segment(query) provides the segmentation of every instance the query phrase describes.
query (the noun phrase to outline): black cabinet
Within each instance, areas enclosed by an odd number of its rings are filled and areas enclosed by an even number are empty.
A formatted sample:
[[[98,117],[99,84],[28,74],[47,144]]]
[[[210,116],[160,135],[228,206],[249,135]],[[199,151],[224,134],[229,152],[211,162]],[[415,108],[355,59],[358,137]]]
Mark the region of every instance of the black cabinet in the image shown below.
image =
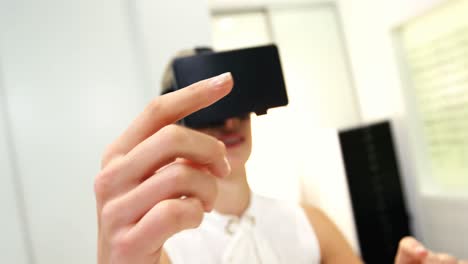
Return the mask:
[[[400,175],[393,143],[390,122],[381,122],[339,132],[339,137],[347,178],[362,257],[366,263],[375,264],[394,263],[394,259],[398,246],[399,240],[406,235],[410,235],[409,218],[401,185]]]

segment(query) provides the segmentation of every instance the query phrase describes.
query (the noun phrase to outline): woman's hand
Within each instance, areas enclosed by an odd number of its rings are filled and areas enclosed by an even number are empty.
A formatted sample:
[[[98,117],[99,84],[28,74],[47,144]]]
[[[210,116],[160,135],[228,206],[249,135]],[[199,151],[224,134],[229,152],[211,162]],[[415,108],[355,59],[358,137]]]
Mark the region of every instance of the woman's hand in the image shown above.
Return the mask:
[[[398,252],[395,260],[395,264],[468,264],[468,261],[459,261],[454,257],[447,254],[441,253],[434,253],[427,249],[419,242],[415,239],[411,237],[404,237],[400,242]]]
[[[232,77],[229,73],[199,82],[181,90],[156,98],[131,124],[122,135],[107,148],[102,159],[102,169],[94,180],[98,220],[98,263],[159,263],[163,244],[169,237],[182,230],[196,227],[201,223],[203,212],[212,210],[217,192],[215,177],[222,177],[230,174],[230,168],[225,157],[226,151],[223,143],[207,135],[173,124],[180,119],[215,102],[230,92],[233,85]]]

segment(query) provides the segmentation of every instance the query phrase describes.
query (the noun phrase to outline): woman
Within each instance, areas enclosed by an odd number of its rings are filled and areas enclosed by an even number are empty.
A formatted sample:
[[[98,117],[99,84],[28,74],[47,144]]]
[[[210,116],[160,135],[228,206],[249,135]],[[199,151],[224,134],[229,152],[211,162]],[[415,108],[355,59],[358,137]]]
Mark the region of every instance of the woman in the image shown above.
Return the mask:
[[[123,134],[106,149],[102,161],[102,170],[95,179],[95,188],[98,217],[98,263],[314,263],[361,263],[332,222],[318,209],[307,207],[301,208],[252,195],[246,179],[245,164],[250,154],[251,145],[250,120],[248,116],[230,118],[218,125],[197,131],[172,124],[186,116],[213,103],[229,93],[233,85],[232,75],[228,73],[196,83],[178,91],[156,98],[132,123]],[[450,256],[434,254],[425,249],[415,239],[407,238],[401,241],[396,263],[458,263]],[[199,229],[187,230],[201,225]]]

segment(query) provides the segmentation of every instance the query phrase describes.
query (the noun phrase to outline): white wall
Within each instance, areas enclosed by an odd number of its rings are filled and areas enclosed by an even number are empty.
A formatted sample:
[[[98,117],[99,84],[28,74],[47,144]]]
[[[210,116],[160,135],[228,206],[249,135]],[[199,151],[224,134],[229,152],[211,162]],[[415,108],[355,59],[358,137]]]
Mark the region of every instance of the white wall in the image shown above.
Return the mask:
[[[467,258],[468,254],[466,250],[468,231],[466,224],[468,220],[468,202],[466,197],[447,197],[443,195],[425,192],[422,187],[425,181],[424,166],[419,160],[419,150],[417,145],[413,144],[417,135],[413,134],[415,124],[414,118],[411,114],[411,105],[407,104],[405,89],[401,80],[392,32],[397,26],[411,18],[418,15],[445,1],[441,0],[416,0],[412,1],[402,0],[387,1],[383,0],[343,0],[339,3],[353,71],[360,103],[363,120],[369,122],[390,117],[393,121],[395,135],[400,163],[410,209],[414,221],[413,225],[417,236],[433,249],[444,251]]]
[[[6,107],[11,126],[12,138],[19,175],[23,185],[28,227],[30,232],[35,263],[95,263],[96,228],[93,186],[93,180],[99,169],[100,156],[106,144],[118,135],[159,89],[157,81],[168,56],[175,50],[192,45],[196,42],[209,43],[208,9],[204,1],[179,0],[175,1],[46,0],[42,1],[24,0],[0,1],[0,61],[3,78],[5,98],[1,101]],[[25,256],[14,225],[7,237],[2,238],[12,242],[11,258],[17,257],[19,261],[8,261],[4,263],[20,263]],[[2,188],[10,186],[10,173],[3,174],[8,168],[4,166],[2,157]],[[2,197],[7,196],[8,208],[12,207],[12,193],[1,192]],[[5,129],[0,127],[0,139],[4,140]],[[9,224],[17,221],[12,210]],[[141,41],[149,38],[147,47]]]

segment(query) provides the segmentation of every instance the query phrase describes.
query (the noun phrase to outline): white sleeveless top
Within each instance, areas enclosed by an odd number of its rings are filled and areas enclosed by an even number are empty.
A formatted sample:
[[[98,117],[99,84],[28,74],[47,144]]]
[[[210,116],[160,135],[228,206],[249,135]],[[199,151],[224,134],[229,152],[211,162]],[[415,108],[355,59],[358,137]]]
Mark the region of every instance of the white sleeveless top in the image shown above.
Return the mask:
[[[250,204],[243,216],[239,218],[235,216],[220,214],[214,211],[210,213],[205,213],[203,221],[198,228],[185,230],[176,234],[165,243],[164,248],[170,259],[172,264],[261,264],[287,264],[291,263],[298,264],[320,264],[320,251],[318,241],[314,231],[306,215],[300,206],[286,203],[252,194]]]

